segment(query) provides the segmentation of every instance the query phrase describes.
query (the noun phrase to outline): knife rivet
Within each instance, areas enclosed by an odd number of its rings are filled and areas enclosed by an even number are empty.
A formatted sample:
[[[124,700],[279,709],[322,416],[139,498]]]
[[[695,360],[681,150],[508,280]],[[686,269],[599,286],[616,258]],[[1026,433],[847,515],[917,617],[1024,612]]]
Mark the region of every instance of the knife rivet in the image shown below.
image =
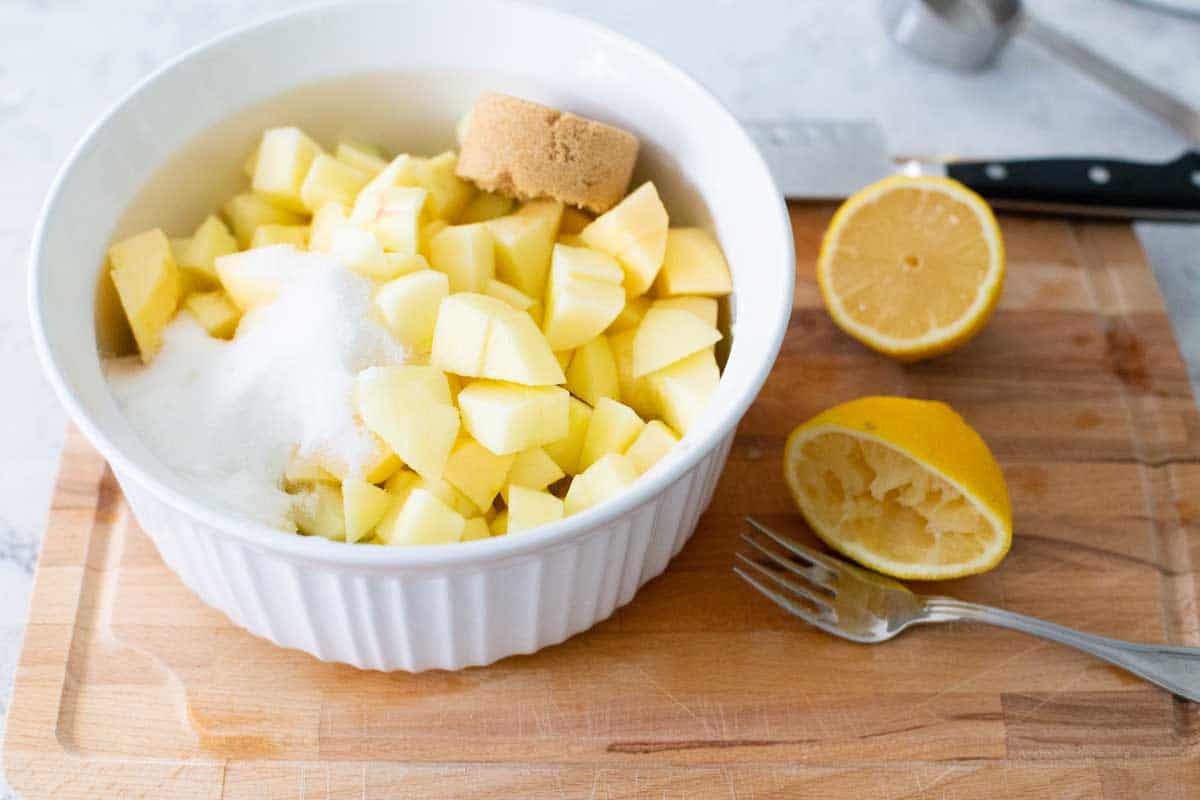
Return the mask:
[[[1109,170],[1103,166],[1099,165],[1094,165],[1089,168],[1087,173],[1089,180],[1096,184],[1104,184],[1108,183],[1111,177]]]
[[[985,168],[985,173],[988,178],[995,181],[1000,181],[1007,178],[1007,170],[1003,164],[987,164]]]

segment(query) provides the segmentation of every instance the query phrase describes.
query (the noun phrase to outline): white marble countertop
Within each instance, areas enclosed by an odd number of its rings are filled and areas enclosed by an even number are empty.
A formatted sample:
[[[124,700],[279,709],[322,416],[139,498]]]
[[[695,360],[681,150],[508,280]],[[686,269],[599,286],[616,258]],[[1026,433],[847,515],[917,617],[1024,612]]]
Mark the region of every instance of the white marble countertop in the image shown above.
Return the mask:
[[[1179,136],[1032,44],[1014,41],[992,70],[976,74],[953,74],[917,61],[895,47],[883,36],[875,2],[834,3],[815,0],[672,0],[647,4],[638,0],[549,0],[544,3],[589,16],[654,47],[699,78],[744,118],[818,117],[875,118],[883,123],[895,151],[910,154],[1013,155],[1078,153],[1163,159],[1186,145]],[[14,661],[18,655],[32,575],[66,422],[33,354],[25,306],[25,266],[31,229],[53,174],[86,126],[140,78],[185,49],[235,26],[303,4],[292,0],[130,0],[88,3],[54,0],[5,0],[0,7],[0,259],[8,267],[0,273],[0,372],[9,388],[0,398],[0,512],[0,684],[0,716],[6,710]],[[1033,11],[1144,77],[1200,107],[1200,24],[1114,0],[1030,0]],[[1195,383],[1200,367],[1200,227],[1154,225],[1139,230],[1164,291],[1175,329]],[[0,780],[0,797],[9,796]]]

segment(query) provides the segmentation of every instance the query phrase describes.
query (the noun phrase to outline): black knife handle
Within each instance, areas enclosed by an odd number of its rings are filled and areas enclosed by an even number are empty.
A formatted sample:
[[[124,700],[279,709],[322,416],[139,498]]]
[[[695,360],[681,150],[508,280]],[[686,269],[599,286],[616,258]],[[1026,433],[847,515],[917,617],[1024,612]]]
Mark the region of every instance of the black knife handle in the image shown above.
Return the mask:
[[[947,175],[968,186],[989,200],[997,200],[1170,211],[1200,211],[1200,151],[1192,150],[1167,163],[1150,163],[1097,158],[1059,158],[957,162],[946,164]]]

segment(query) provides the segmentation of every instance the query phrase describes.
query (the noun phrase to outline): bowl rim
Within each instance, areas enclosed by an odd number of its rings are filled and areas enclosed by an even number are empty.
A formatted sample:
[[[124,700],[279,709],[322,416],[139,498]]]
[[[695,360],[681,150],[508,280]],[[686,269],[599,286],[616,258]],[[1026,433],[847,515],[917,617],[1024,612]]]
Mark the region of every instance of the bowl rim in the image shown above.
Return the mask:
[[[333,0],[312,4],[241,25],[194,46],[162,64],[132,86],[84,131],[55,175],[39,213],[30,248],[27,302],[36,350],[44,372],[71,419],[118,472],[130,476],[168,506],[258,550],[330,566],[350,566],[369,570],[420,569],[479,565],[548,550],[595,532],[653,499],[691,470],[732,432],[753,401],[771,371],[786,332],[791,313],[795,276],[795,256],[788,209],[774,178],[757,147],[723,101],[691,75],[648,46],[591,20],[560,10],[514,0],[485,0],[489,5],[514,8],[578,26],[615,48],[632,52],[670,74],[679,84],[711,103],[732,122],[777,198],[774,224],[786,232],[784,260],[777,271],[777,295],[785,306],[771,335],[761,341],[761,357],[722,413],[722,420],[703,438],[690,442],[680,459],[638,481],[630,490],[585,511],[513,537],[498,537],[474,541],[415,547],[362,547],[288,532],[214,508],[159,481],[122,452],[94,421],[67,381],[46,334],[42,302],[45,277],[40,267],[49,220],[54,216],[67,179],[98,132],[140,94],[183,63],[239,37],[307,15],[321,14],[331,9],[392,5],[374,0]]]

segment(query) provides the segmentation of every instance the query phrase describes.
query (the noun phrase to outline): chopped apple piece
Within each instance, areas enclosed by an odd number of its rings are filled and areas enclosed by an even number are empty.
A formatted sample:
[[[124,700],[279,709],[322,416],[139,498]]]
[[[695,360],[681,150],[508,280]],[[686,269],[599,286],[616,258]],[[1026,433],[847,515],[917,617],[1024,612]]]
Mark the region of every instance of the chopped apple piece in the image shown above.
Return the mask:
[[[464,531],[459,541],[472,541],[490,538],[491,534],[488,522],[482,517],[474,517],[466,520]]]
[[[443,220],[437,219],[422,223],[419,230],[418,251],[427,258],[429,257],[432,239],[449,225]]]
[[[323,152],[319,145],[296,127],[284,127],[265,130],[259,146],[252,186],[255,191],[279,206],[297,212],[307,211],[301,196],[301,188],[314,159]]]
[[[635,440],[646,424],[632,409],[625,405],[607,398],[601,398],[594,408],[590,420],[580,455],[579,470],[584,471],[603,456],[610,453],[623,453]]]
[[[614,334],[629,330],[637,329],[652,303],[651,298],[644,296],[634,298],[629,298],[619,314],[609,327],[606,332],[610,334]]]
[[[502,497],[508,502],[508,486],[517,485],[532,489],[540,490],[565,477],[565,473],[544,448],[536,447],[522,451],[515,456],[506,478],[505,485],[501,490]]]
[[[544,295],[551,264],[552,249],[563,210],[562,204],[551,200],[536,200],[527,203],[515,213],[490,220],[486,223],[495,240],[496,276],[531,297],[539,298]]]
[[[639,475],[647,471],[673,448],[679,441],[679,437],[673,430],[660,420],[651,420],[645,426],[634,441],[625,452],[626,457],[630,459],[637,469]]]
[[[719,309],[717,298],[695,295],[681,295],[655,300],[653,304],[655,307],[676,309],[686,311],[693,314],[707,325],[715,329],[718,324]]]
[[[360,373],[356,382],[355,399],[359,414],[367,428],[384,440],[396,455],[420,475],[431,480],[440,479],[451,450],[457,438],[460,425],[459,411],[449,404],[449,391],[442,376],[440,384],[430,368],[411,367],[369,368]]]
[[[696,228],[671,228],[668,233],[663,266],[654,284],[654,293],[661,297],[684,295],[702,295],[717,297],[728,295],[732,290],[732,282],[727,262],[716,240],[706,231]]]
[[[566,246],[584,248],[589,247],[579,234],[560,234],[556,240],[556,244],[561,244]]]
[[[231,225],[240,247],[245,248],[250,246],[254,232],[260,225],[269,224],[298,225],[305,222],[304,216],[275,205],[264,197],[251,193],[243,193],[235,196],[226,203],[223,210]]]
[[[566,436],[569,432],[570,396],[566,390],[556,386],[529,386],[493,381],[476,381],[465,387],[458,396],[464,426],[476,440],[493,453],[500,455],[514,454],[523,450],[552,443]]]
[[[420,232],[428,195],[424,189],[411,187],[391,187],[376,193],[369,193],[364,189],[356,201],[350,216],[350,222],[375,236],[382,247],[387,251],[412,255],[418,252]]]
[[[498,513],[489,523],[489,529],[492,537],[502,536],[507,534],[508,530],[508,511],[505,510]]]
[[[332,240],[334,232],[338,229],[347,225],[349,218],[349,206],[336,202],[330,202],[322,206],[313,216],[310,228],[309,239],[309,250],[329,253],[332,249]]]
[[[588,213],[572,206],[566,206],[563,211],[558,231],[560,236],[567,235],[576,235],[580,233],[590,224],[594,221],[594,217]]]
[[[610,453],[601,458],[573,479],[564,500],[564,510],[567,515],[579,513],[626,490],[638,477],[637,468],[630,459],[622,454]]]
[[[434,480],[421,477],[413,487],[427,490],[465,518],[471,518],[480,514],[478,507],[463,493],[443,478]]]
[[[564,373],[569,369],[569,365],[575,353],[575,350],[560,350],[553,353]]]
[[[362,188],[370,181],[371,175],[327,154],[320,153],[312,162],[300,188],[300,197],[303,204],[310,212],[315,212],[329,202],[337,202],[347,205],[351,205]]]
[[[711,346],[722,338],[719,331],[688,311],[652,306],[638,328],[634,339],[633,358],[633,376],[640,377],[661,369]]]
[[[677,431],[686,434],[701,418],[719,382],[720,375],[713,351],[710,347],[646,376],[655,398],[655,404],[662,419]]]
[[[376,293],[374,301],[391,331],[406,348],[427,354],[431,348],[440,304],[449,295],[449,281],[445,274],[429,269],[425,269],[398,277],[384,285]]]
[[[183,305],[211,336],[224,339],[232,338],[236,330],[241,314],[238,309],[221,289],[216,291],[192,293],[185,298]]]
[[[466,527],[466,519],[429,491],[415,487],[405,499],[398,513],[388,520],[389,525],[380,524],[376,530],[377,537],[387,545],[426,545],[459,542]]]
[[[337,146],[335,153],[336,158],[345,164],[373,177],[377,175],[385,169],[388,163],[379,149],[373,146],[349,141],[341,141]]]
[[[371,450],[358,458],[360,462],[351,466],[343,456],[326,453],[317,453],[318,462],[323,470],[340,482],[347,479],[358,477],[370,483],[378,483],[387,479],[401,468],[401,462],[384,441],[376,436],[371,436]]]
[[[543,331],[553,350],[563,350],[575,348],[592,339],[605,330],[620,313],[625,304],[625,293],[620,284],[622,273],[616,261],[610,257],[592,250],[556,244],[553,249],[553,262],[547,295]]]
[[[316,483],[304,494],[294,513],[297,529],[303,534],[319,536],[334,541],[346,541],[346,525],[342,492],[337,486],[323,483]]]
[[[547,492],[512,484],[508,490],[508,516],[507,533],[517,533],[535,528],[562,519],[564,515],[564,505],[563,501]]]
[[[214,264],[217,257],[237,252],[238,248],[237,240],[221,220],[214,215],[209,215],[205,220],[188,239],[182,240],[178,248],[172,248],[178,267],[183,271],[186,281],[197,287],[208,288],[217,285],[218,281]]]
[[[306,249],[310,228],[306,225],[263,224],[256,228],[251,241],[251,248],[265,247],[280,244],[289,244],[300,249]]]
[[[481,294],[461,293],[452,295],[442,302],[434,331],[431,360],[433,364],[448,372],[469,377],[482,377],[534,386],[559,384],[566,380],[546,341],[527,314],[517,311],[503,301]]]
[[[668,218],[653,182],[647,182],[626,197],[616,206],[599,217],[579,234],[587,245],[612,256],[619,261],[625,273],[624,288],[629,297],[635,297],[645,293],[652,285],[663,263],[668,235]]]
[[[347,225],[334,230],[332,238],[330,254],[347,269],[369,278],[382,281],[396,278],[409,264],[409,256],[385,252],[374,235],[370,232]]]
[[[515,455],[496,455],[469,436],[462,435],[452,451],[445,467],[444,479],[459,490],[474,503],[480,513],[491,507],[492,503],[504,485]]]
[[[617,367],[620,396],[621,401],[635,410],[643,419],[658,416],[657,406],[654,393],[646,377],[634,377],[633,371],[634,343],[637,331],[631,329],[608,335],[609,341]]]
[[[435,235],[430,243],[430,262],[433,268],[448,274],[451,292],[483,292],[495,275],[493,239],[485,226],[480,224],[448,226]]]
[[[342,482],[343,512],[345,523],[345,541],[352,543],[356,543],[365,537],[380,521],[389,507],[391,499],[386,491],[359,478],[350,478]]]
[[[163,330],[173,317],[179,302],[181,289],[180,275],[168,239],[161,229],[154,229],[120,241],[111,247],[108,254],[111,267],[111,277],[138,347],[143,363],[149,363],[161,347]]]
[[[483,289],[483,293],[505,302],[518,311],[529,312],[538,303],[535,299],[530,297],[519,290],[503,282],[492,278]]]
[[[315,455],[301,455],[298,451],[294,451],[289,457],[285,467],[284,479],[285,485],[289,488],[299,488],[309,484],[321,482],[332,483],[340,483],[338,477],[322,467],[320,458]]]
[[[458,177],[455,173],[458,157],[454,151],[448,151],[428,159],[414,159],[416,163],[412,178],[412,185],[417,185],[427,190],[429,194],[430,213],[435,217],[451,222],[456,221],[470,201],[475,190],[472,184]]]
[[[580,456],[592,413],[592,408],[577,398],[570,397],[568,412],[568,431],[566,435],[542,447],[545,451],[567,475],[576,475],[579,471]],[[519,482],[514,480],[510,478],[510,482]]]
[[[515,202],[511,198],[489,192],[478,192],[467,205],[460,216],[459,223],[464,224],[483,222],[509,214]]]
[[[615,359],[607,337],[602,334],[578,348],[575,352],[566,371],[567,387],[570,392],[595,407],[600,398],[620,399],[618,374]]]
[[[407,494],[418,484],[421,479],[414,471],[406,468],[401,468],[385,481],[384,488],[392,497],[402,500],[407,498]]]

